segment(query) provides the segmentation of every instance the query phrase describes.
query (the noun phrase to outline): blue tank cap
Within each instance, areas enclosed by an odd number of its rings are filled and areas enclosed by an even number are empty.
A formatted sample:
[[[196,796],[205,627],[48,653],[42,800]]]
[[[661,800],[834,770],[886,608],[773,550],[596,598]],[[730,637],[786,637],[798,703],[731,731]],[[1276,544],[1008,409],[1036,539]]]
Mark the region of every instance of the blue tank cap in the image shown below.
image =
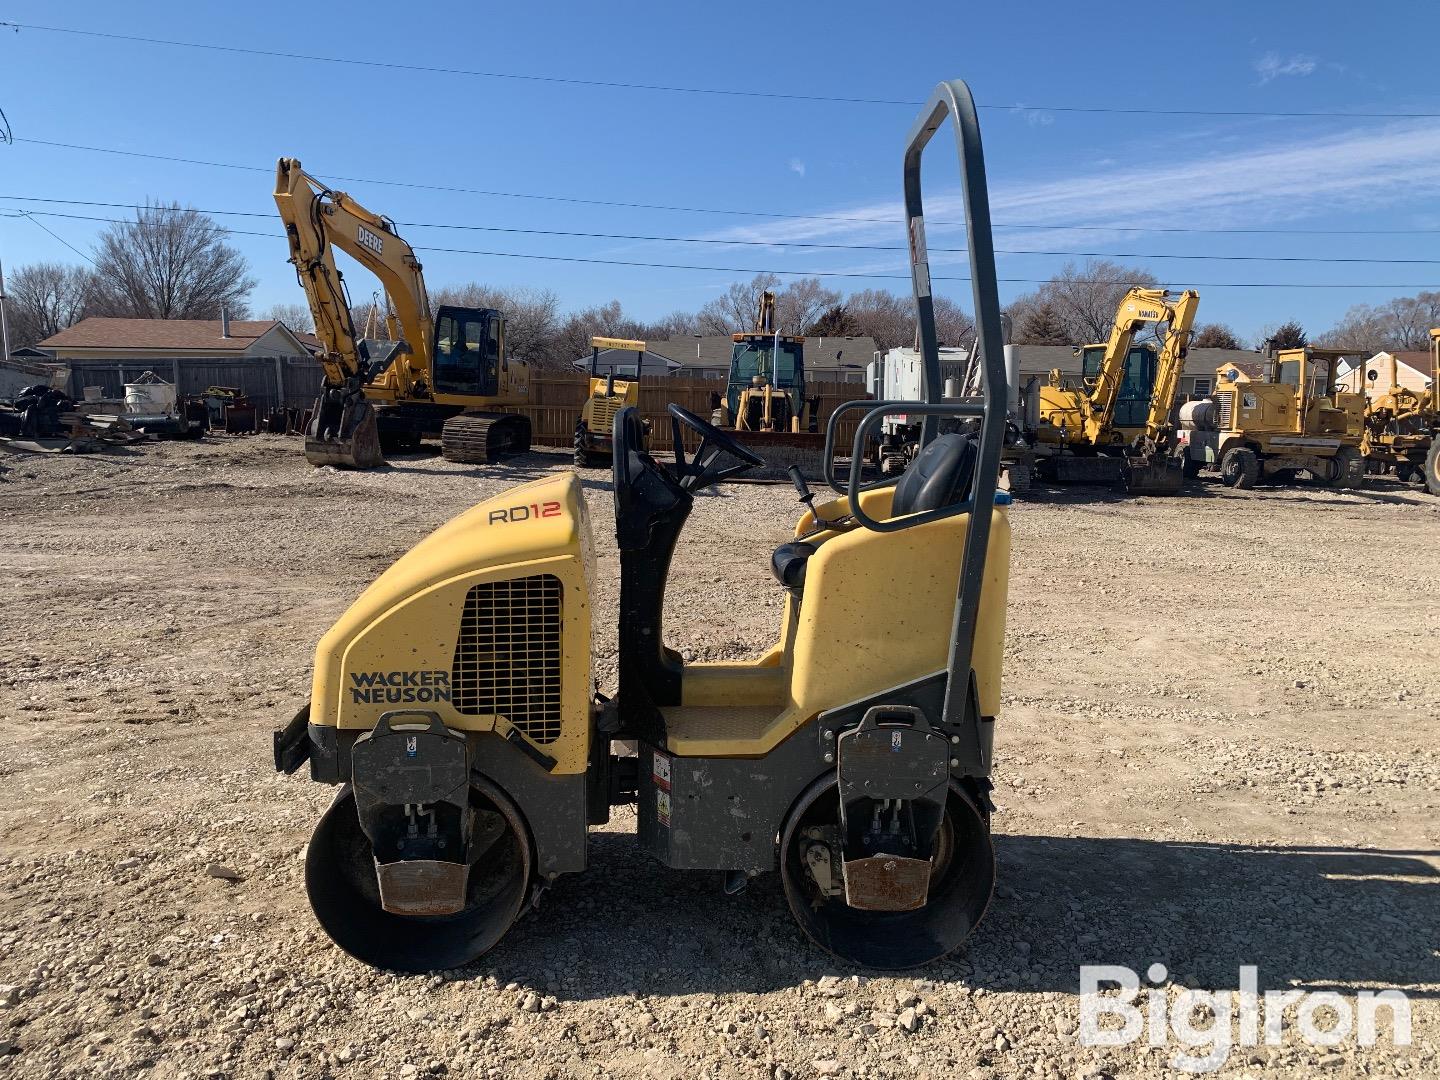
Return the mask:
[[[1001,490],[997,490],[994,495],[994,504],[998,506],[1010,506],[1013,502],[1013,498],[1010,492]]]

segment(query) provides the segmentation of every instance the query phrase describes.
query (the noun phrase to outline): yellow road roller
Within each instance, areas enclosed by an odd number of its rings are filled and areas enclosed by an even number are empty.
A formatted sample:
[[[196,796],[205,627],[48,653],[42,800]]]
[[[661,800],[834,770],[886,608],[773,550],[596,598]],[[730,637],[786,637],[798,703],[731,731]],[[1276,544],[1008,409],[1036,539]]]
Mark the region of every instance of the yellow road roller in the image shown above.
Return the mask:
[[[900,969],[927,963],[958,948],[986,912],[996,874],[990,834],[992,738],[999,708],[1010,538],[1006,493],[995,490],[1007,411],[1001,327],[980,134],[969,88],[959,81],[940,83],[910,135],[903,159],[909,246],[925,376],[925,401],[861,401],[850,461],[857,461],[880,422],[897,412],[923,415],[922,448],[901,476],[867,483],[857,467],[840,483],[831,464],[824,499],[795,471],[800,504],[793,536],[770,556],[783,607],[774,644],[755,660],[690,663],[667,645],[662,617],[669,571],[696,494],[763,464],[751,451],[694,414],[672,404],[673,460],[648,455],[638,411],[626,407],[614,422],[613,492],[620,579],[618,694],[598,696],[590,649],[597,562],[581,484],[569,471],[522,485],[451,520],[396,561],[359,598],[318,644],[310,703],[274,738],[275,767],[339,787],[306,850],[305,883],[316,918],[339,947],[371,965],[410,972],[457,967],[484,955],[551,881],[587,867],[587,831],[622,803],[635,805],[636,843],[665,867],[716,871],[727,889],[758,873],[778,871],[790,909],[809,937],[838,958],[875,969]],[[965,197],[974,298],[985,372],[982,396],[944,403],[919,180],[922,152],[948,116],[956,132]],[[936,435],[938,417],[977,418],[978,433]],[[836,460],[839,412],[827,428],[827,459]]]

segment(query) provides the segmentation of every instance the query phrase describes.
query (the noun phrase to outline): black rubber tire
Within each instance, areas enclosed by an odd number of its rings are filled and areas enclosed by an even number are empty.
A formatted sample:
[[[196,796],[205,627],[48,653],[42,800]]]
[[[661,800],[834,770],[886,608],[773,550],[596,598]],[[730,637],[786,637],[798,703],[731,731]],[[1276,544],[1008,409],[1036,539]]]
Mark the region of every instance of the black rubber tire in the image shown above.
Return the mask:
[[[1332,460],[1334,475],[1325,482],[1327,486],[1336,489],[1357,489],[1364,486],[1367,475],[1367,468],[1365,460],[1356,448],[1346,446],[1339,449]]]
[[[1253,488],[1258,481],[1260,474],[1260,465],[1258,457],[1253,450],[1243,447],[1232,447],[1226,451],[1220,463],[1220,479],[1226,486],[1241,490]]]
[[[808,826],[838,821],[838,796],[833,774],[816,780],[798,800],[786,818],[781,837],[781,872],[783,888],[792,913],[806,935],[837,958],[861,966],[881,970],[901,970],[932,962],[959,948],[983,917],[993,892],[995,865],[988,815],[952,780],[942,831],[947,831],[941,843],[949,849],[942,868],[932,880],[927,904],[918,910],[898,912],[861,911],[849,907],[842,898],[819,896],[804,864],[801,838]]]
[[[1440,438],[1434,438],[1424,465],[1424,481],[1426,488],[1431,495],[1440,497]]]

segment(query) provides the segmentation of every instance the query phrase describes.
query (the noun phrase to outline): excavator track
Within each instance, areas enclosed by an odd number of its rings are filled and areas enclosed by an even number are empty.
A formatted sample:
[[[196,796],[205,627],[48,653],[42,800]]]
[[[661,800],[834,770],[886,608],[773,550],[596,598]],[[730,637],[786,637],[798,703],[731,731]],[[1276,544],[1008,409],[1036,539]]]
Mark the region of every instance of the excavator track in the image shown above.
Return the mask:
[[[471,464],[492,464],[502,457],[528,452],[531,442],[531,426],[529,417],[514,413],[475,413],[461,414],[446,421],[442,429],[441,446],[442,455],[446,460]]]

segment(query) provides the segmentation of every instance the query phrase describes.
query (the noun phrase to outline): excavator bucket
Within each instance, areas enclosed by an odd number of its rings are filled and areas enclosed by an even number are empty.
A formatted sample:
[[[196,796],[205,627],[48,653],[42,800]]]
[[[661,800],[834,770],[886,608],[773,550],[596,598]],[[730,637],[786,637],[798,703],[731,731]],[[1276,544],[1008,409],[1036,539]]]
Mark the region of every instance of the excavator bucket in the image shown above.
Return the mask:
[[[1179,494],[1183,486],[1184,475],[1182,462],[1179,458],[1158,457],[1151,459],[1136,458],[1128,461],[1125,475],[1126,491],[1132,495],[1170,496]]]
[[[306,431],[305,451],[307,460],[313,465],[360,469],[375,468],[385,464],[380,442],[376,412],[372,404],[362,399],[339,404],[325,400],[327,391],[323,391],[312,412],[312,419]]]

